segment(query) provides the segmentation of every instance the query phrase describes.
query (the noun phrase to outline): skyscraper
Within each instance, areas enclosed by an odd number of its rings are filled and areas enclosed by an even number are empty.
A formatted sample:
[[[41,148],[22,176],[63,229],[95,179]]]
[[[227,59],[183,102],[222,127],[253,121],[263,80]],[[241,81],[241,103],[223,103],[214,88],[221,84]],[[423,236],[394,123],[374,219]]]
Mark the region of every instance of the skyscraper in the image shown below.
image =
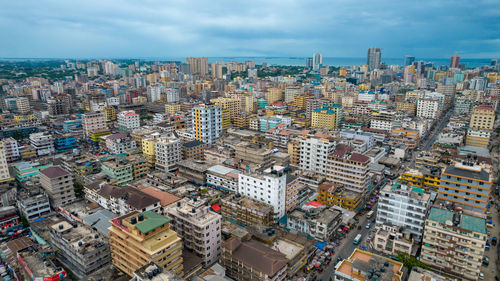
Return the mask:
[[[413,64],[414,60],[415,62],[415,58],[414,56],[406,55],[404,58],[404,65],[405,67],[409,65]]]
[[[381,61],[381,50],[382,49],[373,47],[368,49],[367,60],[369,71],[379,68]]]
[[[206,57],[200,57],[196,58],[192,57],[188,57],[187,59],[186,57],[186,61],[190,66],[190,70],[191,74],[197,74],[204,75],[208,74],[208,68],[209,70],[208,63],[208,58]]]
[[[318,53],[314,53],[313,56],[312,67],[313,65],[313,70],[317,70],[321,67],[322,63],[322,54]]]
[[[220,106],[219,106],[212,103],[208,104],[201,104],[193,107],[192,112],[192,121],[193,127],[195,131],[195,138],[201,142],[209,144],[213,144],[222,132],[222,112]]]
[[[306,67],[308,68],[312,68],[313,64],[313,58],[309,57],[306,59]]]
[[[450,68],[459,68],[460,58],[457,54],[455,54],[451,57],[450,62]]]

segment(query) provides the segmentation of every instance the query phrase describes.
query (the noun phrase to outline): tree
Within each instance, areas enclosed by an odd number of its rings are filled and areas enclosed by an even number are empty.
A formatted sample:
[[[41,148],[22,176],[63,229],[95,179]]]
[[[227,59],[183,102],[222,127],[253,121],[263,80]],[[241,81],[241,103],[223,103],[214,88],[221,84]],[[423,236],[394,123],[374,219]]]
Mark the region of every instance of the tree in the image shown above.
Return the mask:
[[[27,217],[21,216],[21,221],[23,228],[25,228],[29,227],[29,223],[27,219],[25,218]]]
[[[419,267],[425,269],[429,269],[429,267],[425,264],[417,259],[417,258],[406,253],[399,252],[397,256],[397,257],[401,263],[402,262],[404,266],[408,268],[408,270],[410,270],[414,267]]]
[[[79,182],[75,181],[74,186],[74,190],[76,198],[77,197],[82,197],[83,193],[83,185]]]

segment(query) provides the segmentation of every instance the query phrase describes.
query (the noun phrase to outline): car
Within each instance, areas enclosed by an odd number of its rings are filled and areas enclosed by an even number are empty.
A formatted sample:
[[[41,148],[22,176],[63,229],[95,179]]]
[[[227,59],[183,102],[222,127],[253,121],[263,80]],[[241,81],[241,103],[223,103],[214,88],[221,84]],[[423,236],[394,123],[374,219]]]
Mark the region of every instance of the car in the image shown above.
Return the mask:
[[[483,280],[484,278],[484,273],[480,272],[479,275],[479,279]]]
[[[366,229],[369,229],[371,227],[371,223],[367,223],[366,225]]]
[[[489,264],[489,259],[486,255],[483,259],[482,264],[484,266],[488,266]]]

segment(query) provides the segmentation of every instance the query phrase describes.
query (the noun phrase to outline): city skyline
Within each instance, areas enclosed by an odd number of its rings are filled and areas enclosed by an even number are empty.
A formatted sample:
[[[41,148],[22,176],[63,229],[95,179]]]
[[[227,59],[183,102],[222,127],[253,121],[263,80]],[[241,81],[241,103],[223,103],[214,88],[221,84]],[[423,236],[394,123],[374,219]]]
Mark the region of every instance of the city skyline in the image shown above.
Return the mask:
[[[500,14],[493,1],[470,2],[462,1],[457,2],[395,3],[388,1],[365,3],[339,1],[329,2],[319,1],[304,3],[289,1],[276,3],[258,2],[252,4],[227,2],[222,1],[210,4],[173,2],[168,4],[152,1],[144,3],[87,2],[73,3],[40,1],[36,3],[5,3],[0,14],[0,33],[7,38],[0,53],[0,57],[17,58],[122,57],[253,56],[309,56],[314,52],[322,53],[324,57],[363,57],[367,48],[374,46],[382,48],[383,58],[393,58],[408,55],[425,58],[446,58],[456,53],[463,58],[490,58],[499,57],[500,31],[493,23]]]

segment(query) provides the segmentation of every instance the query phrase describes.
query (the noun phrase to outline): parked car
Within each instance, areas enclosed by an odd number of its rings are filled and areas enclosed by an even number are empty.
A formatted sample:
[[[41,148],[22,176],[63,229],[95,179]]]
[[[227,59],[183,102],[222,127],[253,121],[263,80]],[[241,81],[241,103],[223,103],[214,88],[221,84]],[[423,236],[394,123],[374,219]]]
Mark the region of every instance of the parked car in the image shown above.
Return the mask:
[[[371,223],[367,223],[366,225],[366,229],[369,229],[371,227]]]

